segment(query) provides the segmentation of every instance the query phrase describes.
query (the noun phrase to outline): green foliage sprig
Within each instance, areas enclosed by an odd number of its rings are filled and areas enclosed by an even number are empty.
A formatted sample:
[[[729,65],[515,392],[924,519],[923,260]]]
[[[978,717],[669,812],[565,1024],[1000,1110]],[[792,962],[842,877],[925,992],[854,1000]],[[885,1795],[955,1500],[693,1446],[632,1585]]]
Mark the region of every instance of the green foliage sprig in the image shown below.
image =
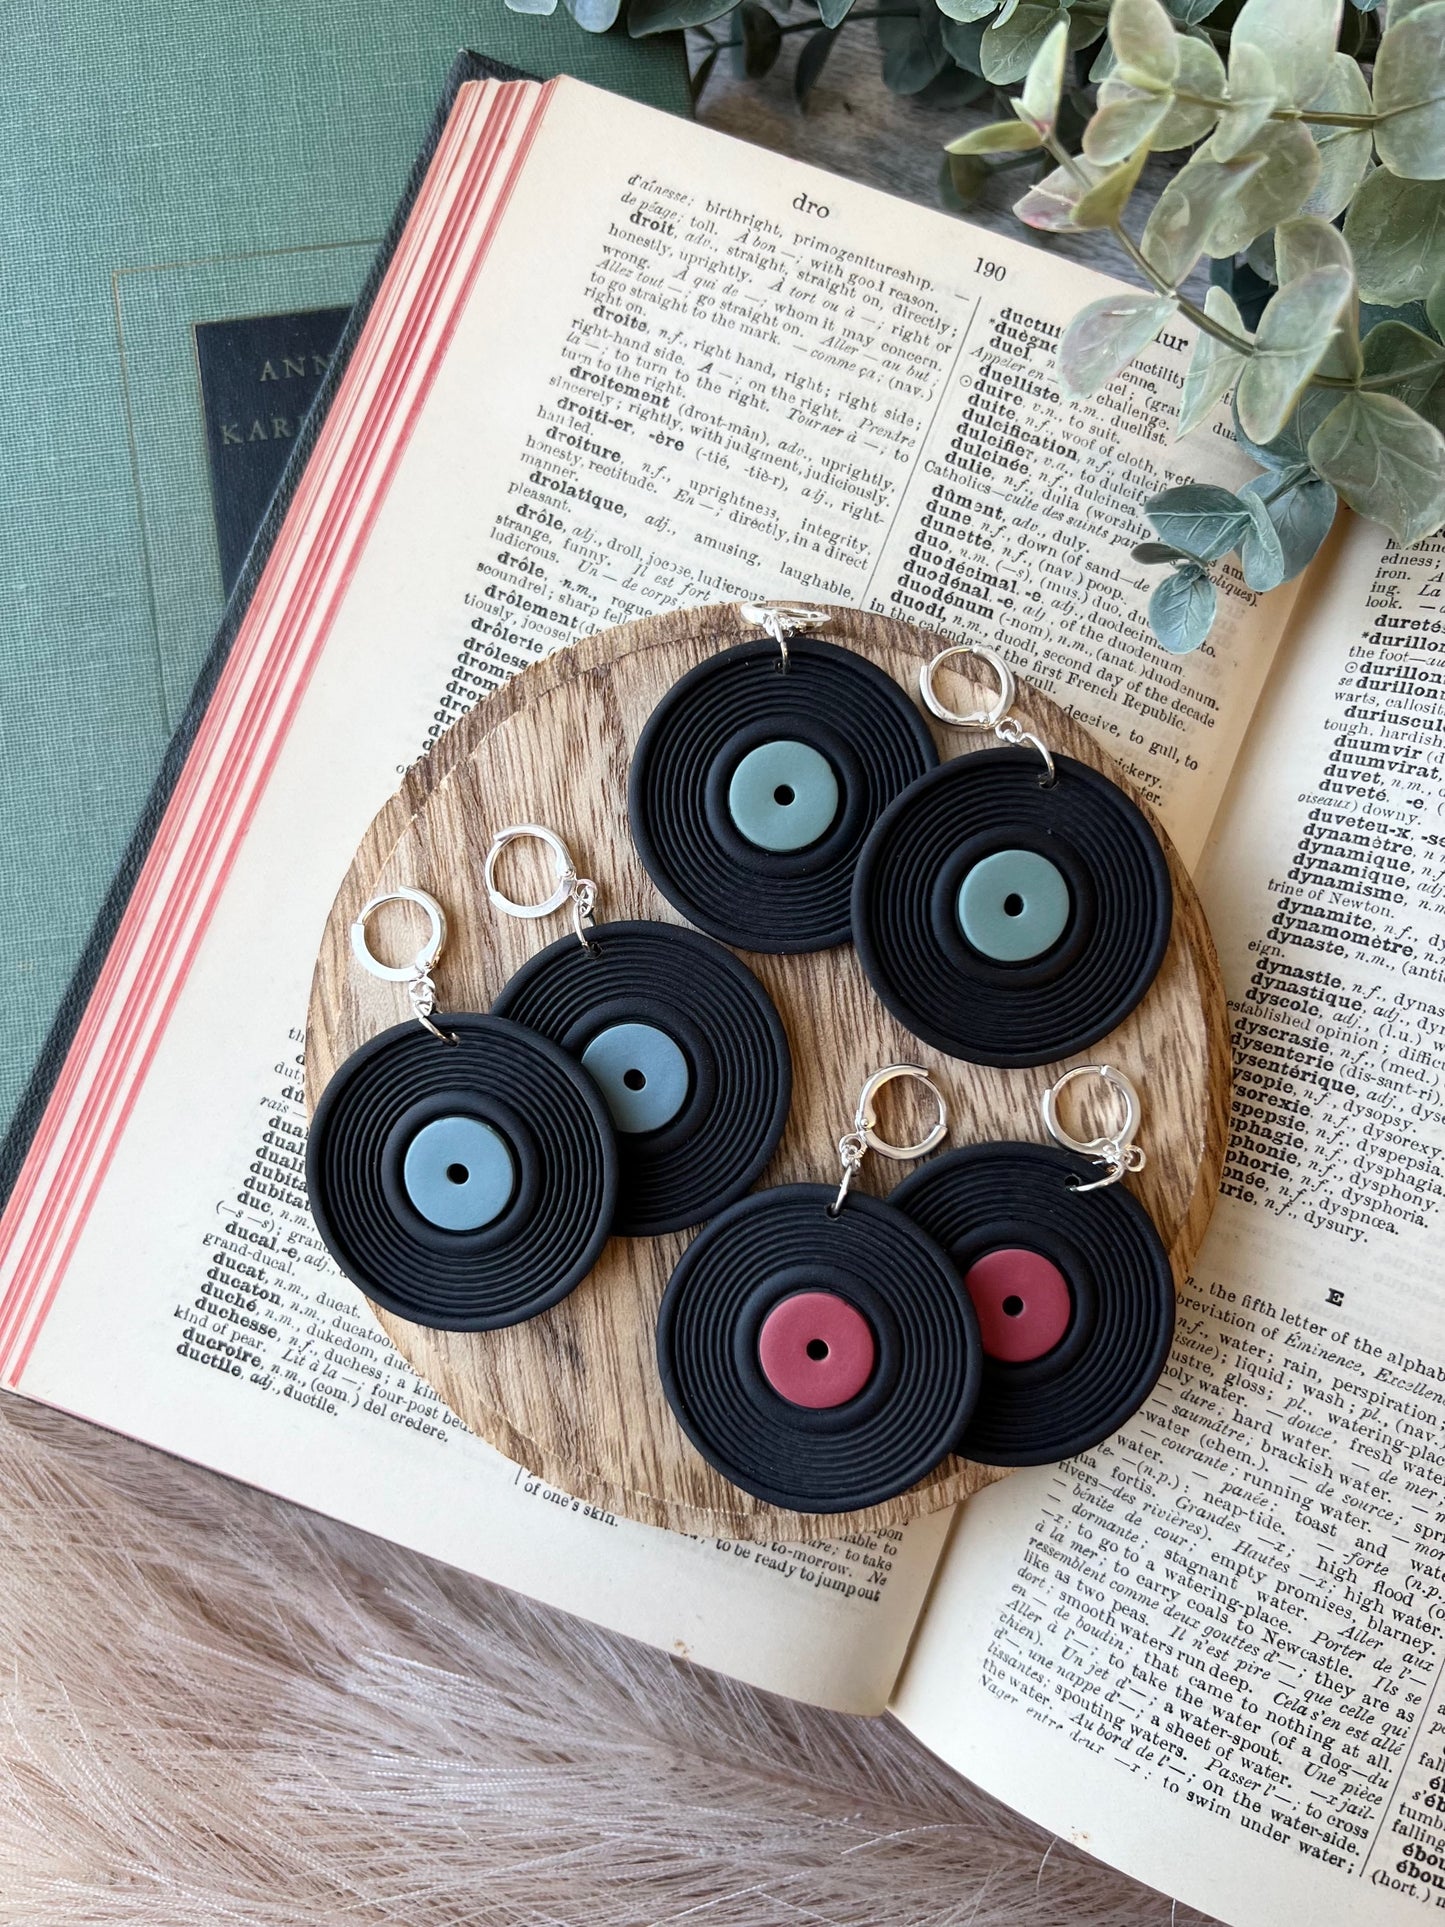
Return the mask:
[[[1182,393],[1177,433],[1189,435],[1232,388],[1236,436],[1262,470],[1237,493],[1202,483],[1170,489],[1143,504],[1157,539],[1136,546],[1136,560],[1169,568],[1151,595],[1149,621],[1165,648],[1183,653],[1204,643],[1218,607],[1211,566],[1234,554],[1247,587],[1263,591],[1301,572],[1326,538],[1340,498],[1408,546],[1445,527],[1445,0],[1389,0],[1382,27],[1375,0],[1189,0],[833,0],[800,0],[797,20],[750,0],[624,0],[630,34],[696,27],[707,45],[694,83],[701,87],[725,50],[753,77],[771,70],[788,35],[804,33],[793,89],[804,100],[844,27],[873,22],[890,89],[953,104],[994,96],[1004,115],[946,148],[944,199],[965,208],[1000,171],[1029,167],[1037,176],[1014,210],[1043,234],[1109,231],[1145,287],[1090,303],[1063,333],[1057,372],[1067,399],[1093,396],[1180,315],[1200,331]],[[1135,198],[1147,159],[1160,152],[1185,156],[1140,223]],[[581,26],[603,32],[618,20],[623,0],[564,0]],[[1207,260],[1211,285],[1201,303],[1183,291]],[[553,12],[559,0],[506,0],[521,11]]]

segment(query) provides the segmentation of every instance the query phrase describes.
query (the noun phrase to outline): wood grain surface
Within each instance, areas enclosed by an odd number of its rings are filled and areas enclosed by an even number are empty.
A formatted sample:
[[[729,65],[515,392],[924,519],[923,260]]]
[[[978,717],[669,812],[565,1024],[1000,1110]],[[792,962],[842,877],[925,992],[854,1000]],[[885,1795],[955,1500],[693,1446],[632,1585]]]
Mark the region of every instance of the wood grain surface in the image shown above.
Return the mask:
[[[538,821],[556,830],[599,889],[598,921],[640,917],[681,922],[642,869],[627,832],[626,781],[633,744],[657,700],[682,673],[723,647],[754,633],[732,604],[655,616],[582,641],[525,670],[463,717],[405,777],[364,838],[330,912],[313,982],[305,1052],[308,1107],[352,1049],[409,1014],[404,988],[365,976],[352,960],[348,926],[371,895],[404,884],[426,889],[446,906],[450,942],[435,968],[441,1008],[485,1010],[512,972],[566,928],[565,912],[539,925],[499,916],[485,896],[481,865],[493,832],[507,824]],[[650,1524],[733,1537],[807,1539],[895,1524],[967,1496],[1004,1472],[952,1457],[909,1493],[862,1512],[809,1516],[767,1506],[723,1481],[685,1440],[660,1390],[654,1356],[654,1315],[688,1232],[647,1240],[612,1240],[586,1282],[552,1311],[507,1331],[461,1335],[425,1329],[376,1310],[394,1344],[468,1426],[506,1455],[571,1494]],[[763,1184],[837,1179],[836,1139],[850,1124],[861,1085],[876,1067],[903,1060],[927,1067],[949,1099],[952,1144],[999,1138],[1043,1139],[1038,1097],[1069,1063],[1109,1061],[1128,1072],[1142,1091],[1147,1168],[1129,1182],[1159,1228],[1179,1280],[1193,1261],[1213,1206],[1225,1149],[1229,1088],[1228,1027],[1216,956],[1192,883],[1163,835],[1177,898],[1170,948],[1149,996],[1109,1038],[1065,1064],[1011,1072],[966,1064],[925,1047],[890,1018],[868,984],[851,947],[799,956],[746,955],[786,1022],[796,1068],[791,1119]],[[945,645],[936,635],[880,617],[838,608],[824,634],[870,658],[912,692],[919,664]],[[1126,782],[1105,752],[1066,712],[1024,685],[1016,708],[1049,744]],[[402,907],[372,921],[373,948],[400,960],[416,949],[415,912]],[[519,845],[517,862],[501,879],[513,895],[540,895],[544,869]],[[933,725],[941,756],[973,753],[989,739]],[[903,1170],[869,1157],[859,1188],[885,1195]]]

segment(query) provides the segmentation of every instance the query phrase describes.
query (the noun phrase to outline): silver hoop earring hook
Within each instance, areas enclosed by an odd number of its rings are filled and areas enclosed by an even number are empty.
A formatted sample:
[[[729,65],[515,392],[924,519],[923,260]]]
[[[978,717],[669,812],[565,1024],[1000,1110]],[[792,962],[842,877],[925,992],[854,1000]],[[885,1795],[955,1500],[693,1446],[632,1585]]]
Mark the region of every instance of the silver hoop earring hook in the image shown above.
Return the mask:
[[[1107,1167],[1105,1176],[1088,1183],[1074,1182],[1073,1189],[1082,1194],[1117,1183],[1128,1172],[1136,1172],[1145,1167],[1146,1153],[1134,1140],[1142,1119],[1142,1105],[1136,1089],[1127,1075],[1108,1065],[1086,1065],[1069,1070],[1047,1089],[1040,1100],[1043,1120],[1049,1135],[1062,1147]],[[1058,1098],[1071,1083],[1080,1078],[1098,1078],[1122,1099],[1123,1115],[1114,1131],[1086,1140],[1076,1138],[1063,1127],[1058,1114]]]
[[[1017,694],[1017,679],[1010,665],[995,651],[978,644],[963,644],[946,647],[919,669],[919,692],[926,709],[940,722],[966,730],[991,732],[1005,746],[1027,745],[1037,750],[1046,765],[1040,787],[1050,787],[1058,780],[1053,757],[1045,743],[1012,713]],[[983,709],[960,713],[948,707],[937,694],[936,677],[944,665],[952,659],[969,655],[986,663],[997,681],[998,693]]]
[[[443,1032],[432,1019],[437,997],[431,969],[444,948],[447,934],[446,914],[439,902],[424,891],[406,885],[374,896],[363,907],[350,926],[351,946],[357,961],[372,975],[384,981],[405,984],[414,1015],[425,1029],[442,1041],[456,1043],[455,1034]],[[407,903],[420,907],[427,919],[429,932],[411,961],[400,966],[384,964],[369,948],[367,922],[380,908],[391,903]]]
[[[789,663],[788,635],[797,631],[824,627],[831,618],[828,613],[797,605],[779,604],[739,604],[739,614],[745,622],[760,627],[778,645],[781,656],[781,667],[785,669]]]
[[[930,1154],[948,1135],[948,1111],[945,1097],[925,1068],[897,1063],[873,1073],[863,1087],[855,1114],[853,1129],[839,1140],[838,1150],[844,1171],[837,1194],[828,1215],[837,1216],[846,1200],[850,1187],[868,1149],[894,1161],[910,1161]],[[898,1079],[909,1079],[924,1085],[937,1105],[937,1118],[924,1137],[913,1144],[898,1146],[878,1135],[874,1099],[885,1086]]]
[[[502,913],[523,920],[545,918],[570,903],[574,930],[584,949],[592,949],[583,925],[590,925],[598,888],[592,879],[580,876],[566,845],[556,833],[542,824],[510,825],[494,833],[484,863],[483,880],[489,900]],[[523,903],[509,897],[496,882],[497,865],[504,850],[514,842],[524,839],[540,841],[551,855],[556,885],[546,897],[534,903]]]

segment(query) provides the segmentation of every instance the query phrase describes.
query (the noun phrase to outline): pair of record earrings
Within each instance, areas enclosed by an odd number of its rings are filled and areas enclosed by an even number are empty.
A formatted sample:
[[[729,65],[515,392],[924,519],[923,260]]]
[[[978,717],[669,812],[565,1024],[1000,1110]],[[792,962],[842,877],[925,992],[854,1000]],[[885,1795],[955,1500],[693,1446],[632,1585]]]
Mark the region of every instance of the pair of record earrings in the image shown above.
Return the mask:
[[[629,813],[635,846],[658,889],[692,925],[741,950],[796,953],[852,942],[880,1001],[913,1035],[952,1056],[1007,1068],[1051,1063],[1086,1049],[1121,1023],[1147,993],[1167,950],[1174,904],[1167,862],[1147,818],[1113,781],[1084,763],[1052,751],[1014,714],[1017,684],[1009,665],[985,647],[953,645],[920,669],[922,705],[942,724],[996,736],[999,747],[940,763],[928,725],[906,693],[873,663],[808,632],[828,617],[805,609],[744,608],[766,635],[725,649],[678,680],[642,729],[630,770]],[[959,712],[944,704],[937,687],[946,664],[971,654],[989,665],[998,691],[981,710]]]
[[[904,1492],[953,1452],[996,1466],[1053,1462],[1096,1445],[1130,1418],[1157,1381],[1172,1339],[1176,1295],[1168,1255],[1147,1212],[1116,1180],[1141,1166],[1139,1099],[1129,1079],[1111,1066],[1081,1066],[1064,1073],[1042,1098],[1042,1117],[1055,1146],[1002,1141],[962,1147],[926,1165],[882,1200],[849,1192],[867,1150],[901,1161],[925,1157],[947,1136],[947,1103],[926,1070],[897,1064],[875,1074],[864,1088],[852,1130],[840,1140],[841,1185],[794,1184],[754,1193],[727,1209],[692,1241],[672,1275],[659,1311],[656,1352],[664,1391],[682,1428],[702,1456],[734,1483],[768,1503],[808,1512],[852,1512]],[[895,1079],[917,1080],[933,1094],[938,1120],[918,1143],[897,1147],[879,1135],[873,1100]],[[1077,1139],[1061,1123],[1058,1100],[1070,1084],[1100,1078],[1121,1104],[1119,1121],[1106,1135]]]
[[[488,1013],[439,1012],[433,973],[448,938],[445,912],[429,894],[407,886],[367,902],[350,928],[353,957],[371,975],[406,986],[414,1018],[371,1039],[340,1065],[317,1105],[306,1147],[308,1192],[319,1231],[342,1270],[374,1301],[412,1322],[455,1331],[500,1328],[534,1316],[564,1298],[591,1270],[609,1234],[648,1236],[701,1224],[744,1194],[760,1175],[785,1129],[793,1072],[786,1033],[768,994],[744,963],[705,934],[651,921],[591,922],[597,886],[579,873],[560,837],[538,824],[498,831],[487,854],[484,879],[490,902],[503,914],[534,920],[570,907],[574,929],[532,958],[507,982]],[[499,858],[518,839],[539,839],[553,860],[554,886],[543,900],[524,904],[505,895],[498,880]],[[373,916],[393,902],[424,914],[427,934],[411,961],[391,966],[374,955],[368,933]]]

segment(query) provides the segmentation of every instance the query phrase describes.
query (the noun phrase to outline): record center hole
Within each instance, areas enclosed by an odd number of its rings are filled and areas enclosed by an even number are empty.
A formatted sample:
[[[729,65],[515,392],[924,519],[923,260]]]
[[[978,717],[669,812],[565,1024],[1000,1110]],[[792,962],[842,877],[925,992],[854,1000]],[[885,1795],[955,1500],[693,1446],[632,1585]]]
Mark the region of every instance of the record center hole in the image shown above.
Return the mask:
[[[1003,1299],[1001,1308],[1008,1317],[1016,1317],[1024,1311],[1024,1301],[1017,1295],[1011,1294]]]
[[[451,1163],[446,1170],[446,1178],[455,1185],[463,1185],[468,1182],[470,1173],[468,1167],[460,1163]]]
[[[638,1092],[644,1089],[647,1081],[645,1075],[640,1069],[630,1068],[623,1073],[622,1081],[625,1087],[634,1092]]]
[[[1011,917],[1017,917],[1023,913],[1025,906],[1023,897],[1016,893],[1010,893],[1004,900],[1003,907],[1005,914]]]
[[[821,1361],[827,1358],[829,1354],[829,1347],[826,1341],[820,1338],[815,1338],[807,1342],[806,1349],[807,1357],[815,1361]]]
[[[781,806],[790,806],[795,800],[795,790],[788,784],[779,784],[774,791],[774,801]]]

